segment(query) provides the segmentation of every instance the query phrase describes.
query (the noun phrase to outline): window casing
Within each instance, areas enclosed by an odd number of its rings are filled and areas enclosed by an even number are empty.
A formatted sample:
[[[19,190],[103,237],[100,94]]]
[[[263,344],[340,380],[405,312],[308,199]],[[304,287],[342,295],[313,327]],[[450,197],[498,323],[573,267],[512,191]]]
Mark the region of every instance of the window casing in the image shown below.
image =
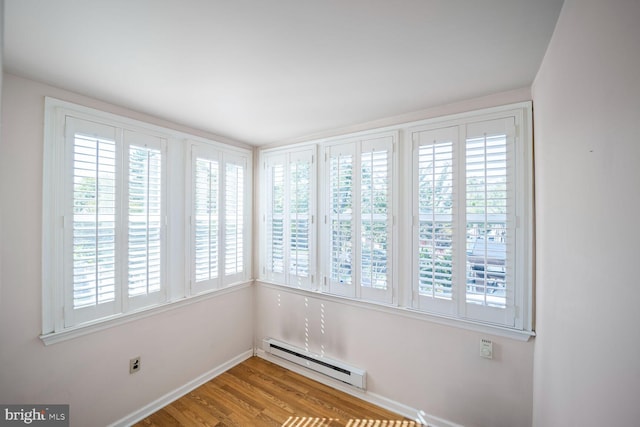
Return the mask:
[[[45,103],[45,128],[43,212],[43,340],[54,343],[61,336],[99,324],[186,299],[203,293],[249,280],[251,221],[251,152],[123,117],[48,98]],[[199,150],[204,153],[198,164],[184,161]],[[186,257],[175,256],[175,249],[185,248]]]

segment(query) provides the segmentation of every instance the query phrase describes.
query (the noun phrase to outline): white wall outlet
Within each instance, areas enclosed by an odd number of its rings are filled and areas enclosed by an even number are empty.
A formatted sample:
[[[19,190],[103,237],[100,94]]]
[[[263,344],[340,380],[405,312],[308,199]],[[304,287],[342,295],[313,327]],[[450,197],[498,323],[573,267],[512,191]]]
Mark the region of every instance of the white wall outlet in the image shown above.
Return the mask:
[[[139,371],[141,367],[141,360],[140,356],[137,356],[137,357],[130,359],[130,375]]]
[[[493,346],[492,341],[485,339],[481,339],[480,346],[480,356],[484,358],[491,359],[492,359],[493,353]]]

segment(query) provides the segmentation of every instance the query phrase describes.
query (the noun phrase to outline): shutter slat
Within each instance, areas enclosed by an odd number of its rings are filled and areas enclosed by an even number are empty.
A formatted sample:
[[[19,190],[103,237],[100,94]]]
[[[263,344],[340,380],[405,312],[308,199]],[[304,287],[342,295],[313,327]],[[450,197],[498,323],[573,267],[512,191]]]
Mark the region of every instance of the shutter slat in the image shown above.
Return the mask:
[[[244,261],[243,257],[244,251],[244,207],[243,203],[244,191],[244,167],[240,165],[232,163],[226,163],[225,172],[225,275],[228,276],[238,274],[244,271]]]
[[[510,211],[512,199],[509,194],[510,182],[508,163],[509,154],[506,134],[489,136],[477,136],[466,139],[466,223],[467,233],[466,280],[467,286],[466,299],[468,303],[504,308],[506,307],[506,272],[510,255],[507,244],[509,238],[508,233],[507,215]]]
[[[289,273],[296,277],[309,277],[309,240],[308,240],[310,220],[310,178],[311,165],[308,160],[299,159],[298,161],[289,163],[289,190],[290,232],[288,252],[289,250]]]
[[[329,183],[330,188],[331,246],[331,258],[330,277],[333,282],[348,284],[352,283],[352,232],[351,216],[352,206],[351,201],[353,190],[353,156],[348,154],[341,154],[331,157]]]
[[[115,141],[75,133],[73,145],[73,192],[71,203],[73,215],[72,223],[73,255],[72,277],[73,285],[73,309],[94,306],[115,299],[115,206],[114,198],[115,186]]]
[[[454,247],[453,236],[454,224],[453,209],[454,197],[453,164],[454,153],[452,141],[440,141],[420,146],[418,154],[418,189],[419,211],[418,238],[418,291],[420,295],[432,298],[451,300],[453,295],[453,259]]]
[[[361,156],[361,201],[360,205],[361,215],[360,227],[361,231],[361,286],[378,289],[387,289],[387,257],[388,219],[390,202],[389,197],[388,157],[389,153],[385,150],[363,152]]]
[[[194,236],[194,274],[196,283],[218,278],[218,219],[219,215],[218,206],[218,196],[219,166],[218,161],[205,158],[196,158],[195,162],[194,185],[194,209],[195,217]]]
[[[146,295],[159,291],[161,287],[160,241],[161,237],[161,187],[159,183],[161,179],[161,150],[131,145],[129,149],[128,208],[128,293],[130,297]]]

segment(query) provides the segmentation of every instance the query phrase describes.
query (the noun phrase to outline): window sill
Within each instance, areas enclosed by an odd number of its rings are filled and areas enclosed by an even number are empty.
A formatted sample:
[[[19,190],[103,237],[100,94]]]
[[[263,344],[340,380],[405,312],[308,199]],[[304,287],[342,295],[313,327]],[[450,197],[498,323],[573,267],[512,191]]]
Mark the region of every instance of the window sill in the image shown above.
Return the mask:
[[[145,308],[135,312],[124,314],[119,314],[108,318],[66,329],[61,331],[44,334],[39,337],[46,346],[69,340],[103,330],[122,325],[127,323],[200,302],[206,300],[244,289],[252,286],[253,281],[251,280],[201,294],[164,303],[161,305]]]
[[[526,342],[536,335],[535,331],[518,330],[506,327],[429,313],[424,312],[411,308],[353,299],[317,291],[311,291],[262,280],[255,280],[259,285],[270,289],[289,292],[300,295],[309,296],[326,301],[348,305],[360,308],[364,308],[418,320],[471,331],[503,337],[517,341]]]

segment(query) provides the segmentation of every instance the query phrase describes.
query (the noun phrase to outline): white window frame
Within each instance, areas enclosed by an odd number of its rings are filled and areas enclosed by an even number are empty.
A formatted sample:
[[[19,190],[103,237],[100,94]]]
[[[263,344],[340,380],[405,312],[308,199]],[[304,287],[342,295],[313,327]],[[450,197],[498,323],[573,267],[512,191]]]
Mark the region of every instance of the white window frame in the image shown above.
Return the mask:
[[[261,239],[259,277],[263,280],[301,289],[317,290],[316,270],[317,248],[317,211],[316,206],[317,192],[317,147],[313,144],[283,150],[279,149],[266,150],[261,153],[262,176],[261,183],[261,198],[260,202],[262,226],[260,235]],[[309,263],[307,276],[293,274],[291,270],[291,243],[290,239],[291,223],[290,215],[291,191],[291,186],[294,182],[292,177],[291,166],[298,162],[309,162],[309,229],[308,233]],[[283,182],[283,213],[282,272],[273,271],[270,265],[272,255],[269,245],[271,241],[269,235],[271,214],[270,210],[273,200],[273,194],[272,169],[277,166],[282,166]]]
[[[252,149],[221,143],[174,130],[52,98],[45,98],[45,115],[43,168],[42,307],[43,313],[41,338],[45,344],[51,344],[146,316],[155,312],[195,302],[223,292],[217,289],[251,285],[252,181]],[[65,238],[65,227],[70,227],[72,219],[65,215],[65,199],[69,191],[69,151],[66,147],[65,122],[67,116],[117,129],[122,161],[128,156],[128,142],[121,139],[135,139],[132,145],[151,145],[162,150],[162,249],[162,291],[148,298],[122,298],[113,311],[75,321],[66,312],[68,294],[65,290],[69,268],[69,240]],[[242,221],[242,237],[244,245],[242,249],[243,270],[232,276],[225,277],[221,285],[206,292],[192,290],[190,286],[191,263],[189,219],[191,212],[189,191],[191,148],[193,144],[217,151],[224,161],[242,164],[244,176],[243,188],[238,196],[243,198]],[[126,227],[128,215],[126,172],[128,157],[126,162],[120,165],[118,185],[122,202],[118,221],[124,226],[118,245],[118,257],[126,263],[128,246]],[[127,292],[127,283],[120,268],[120,288]]]

